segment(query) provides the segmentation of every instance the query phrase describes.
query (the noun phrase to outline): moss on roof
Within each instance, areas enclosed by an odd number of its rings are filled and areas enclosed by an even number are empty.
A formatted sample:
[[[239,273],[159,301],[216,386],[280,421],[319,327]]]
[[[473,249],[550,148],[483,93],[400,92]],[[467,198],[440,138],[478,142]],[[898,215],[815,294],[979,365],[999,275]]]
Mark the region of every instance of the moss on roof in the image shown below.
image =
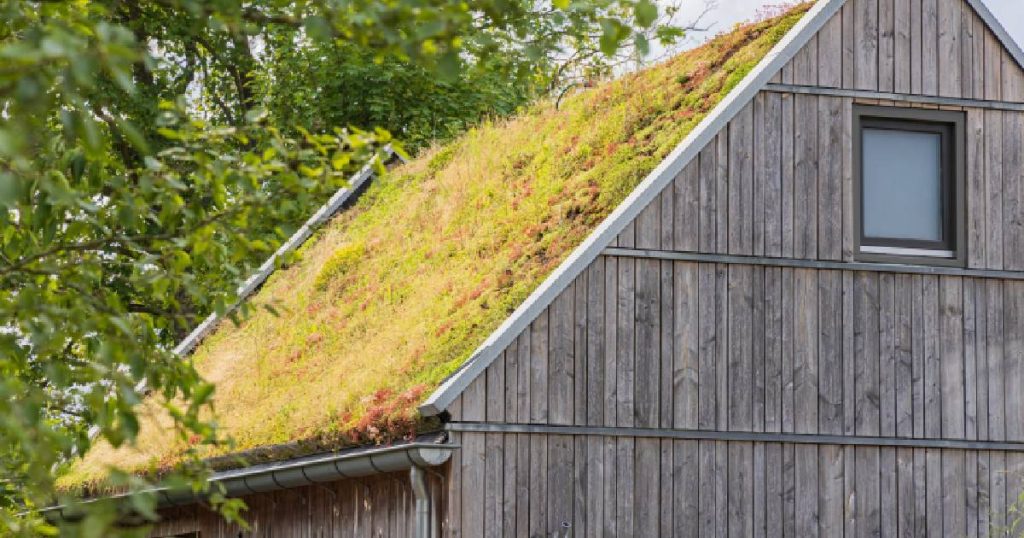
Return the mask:
[[[512,120],[486,122],[446,147],[433,150],[375,181],[356,205],[334,219],[302,249],[300,262],[275,272],[253,300],[274,305],[279,315],[259,311],[237,327],[227,322],[200,346],[193,357],[200,372],[217,386],[215,409],[219,426],[234,439],[238,451],[289,443],[295,452],[309,452],[365,442],[386,442],[423,426],[415,407],[465,359],[775,45],[808,9],[805,4],[777,18],[742,26],[662,64],[570,96],[557,110],[552,102],[541,103]],[[170,421],[155,412],[145,420],[136,446],[117,450],[98,445],[62,480],[67,485],[100,480],[111,462],[134,471],[173,464],[186,448],[169,429]],[[160,409],[151,402],[144,409]]]

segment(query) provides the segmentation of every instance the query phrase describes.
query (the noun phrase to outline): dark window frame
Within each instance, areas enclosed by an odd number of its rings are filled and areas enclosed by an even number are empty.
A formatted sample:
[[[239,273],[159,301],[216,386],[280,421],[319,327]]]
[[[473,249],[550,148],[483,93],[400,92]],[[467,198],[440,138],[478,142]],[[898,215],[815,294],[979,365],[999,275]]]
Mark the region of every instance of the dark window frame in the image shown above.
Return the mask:
[[[966,157],[965,116],[964,112],[865,105],[853,105],[853,132],[854,196],[855,258],[860,261],[949,266],[965,266],[966,241],[965,167]],[[863,178],[863,132],[864,128],[936,133],[941,135],[943,240],[937,242],[911,239],[864,237]],[[904,249],[905,253],[864,252],[863,247],[874,247]],[[949,251],[951,256],[928,255],[924,251]],[[919,255],[912,251],[922,251]]]

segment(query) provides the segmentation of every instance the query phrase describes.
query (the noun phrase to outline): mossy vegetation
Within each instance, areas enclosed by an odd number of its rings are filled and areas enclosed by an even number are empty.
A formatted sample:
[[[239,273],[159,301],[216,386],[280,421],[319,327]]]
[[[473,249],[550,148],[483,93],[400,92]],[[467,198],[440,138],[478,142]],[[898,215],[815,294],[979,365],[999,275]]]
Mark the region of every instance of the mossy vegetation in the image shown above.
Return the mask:
[[[481,124],[445,148],[435,149],[375,182],[357,204],[330,223],[303,251],[301,261],[276,272],[253,300],[273,305],[278,316],[260,310],[238,327],[225,323],[192,357],[202,374],[218,385],[215,400],[217,421],[241,451],[296,441],[304,452],[368,442],[384,442],[413,433],[422,424],[415,409],[427,393],[456,368],[706,115],[763,57],[808,8],[803,5],[778,18],[743,26],[659,65],[572,96],[558,108],[543,102],[515,119]],[[69,484],[100,478],[109,462],[139,470],[174,463],[184,449],[155,417],[143,425],[139,446],[115,451],[99,446],[64,479]]]

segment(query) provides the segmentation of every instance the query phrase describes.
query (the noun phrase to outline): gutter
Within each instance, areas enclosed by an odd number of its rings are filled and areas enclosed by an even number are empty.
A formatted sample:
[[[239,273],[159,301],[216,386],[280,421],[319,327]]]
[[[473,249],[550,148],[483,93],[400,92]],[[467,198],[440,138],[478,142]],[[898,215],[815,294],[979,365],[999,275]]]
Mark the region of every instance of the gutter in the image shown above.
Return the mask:
[[[443,465],[460,446],[445,442],[446,434],[421,436],[415,441],[384,447],[361,447],[343,451],[302,457],[279,462],[261,464],[239,469],[217,472],[208,479],[208,483],[222,485],[227,496],[236,497],[276,491],[348,479],[405,471],[409,471],[411,485],[415,500],[414,537],[429,538],[437,536],[437,514],[430,495],[430,485],[425,479],[426,469]],[[157,494],[158,509],[193,504],[200,501],[202,496],[190,490],[161,487],[142,491]],[[55,506],[42,511],[45,516],[74,521],[81,513],[73,507]],[[119,494],[104,498],[116,500],[129,498],[130,494]],[[85,503],[100,501],[96,499]]]

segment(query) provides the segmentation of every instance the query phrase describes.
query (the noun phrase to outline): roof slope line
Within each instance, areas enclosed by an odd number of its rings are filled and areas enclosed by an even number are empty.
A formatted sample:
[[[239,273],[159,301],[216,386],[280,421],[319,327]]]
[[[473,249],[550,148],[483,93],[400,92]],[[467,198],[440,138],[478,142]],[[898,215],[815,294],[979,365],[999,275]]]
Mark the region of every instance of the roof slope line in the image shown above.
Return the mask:
[[[474,352],[469,359],[420,405],[419,410],[425,417],[442,413],[468,385],[481,374],[518,335],[551,304],[554,300],[619,234],[682,170],[754,97],[770,80],[825,24],[844,4],[846,0],[820,0],[761,61],[629,195],[542,283]]]
[[[1020,67],[1024,69],[1024,52],[1021,47],[1012,37],[999,20],[991,11],[982,0],[965,0],[975,11],[981,18],[986,25],[990,28],[1001,43]]]
[[[173,349],[173,353],[183,357],[192,352],[204,338],[210,334],[224,317],[234,311],[268,279],[277,268],[277,261],[304,244],[318,227],[335,216],[350,198],[373,177],[373,168],[380,156],[373,159],[352,176],[347,185],[341,188],[322,206],[245,281],[238,289],[236,301],[230,305],[223,314],[212,313],[191,332]],[[383,161],[386,162],[397,155],[389,144],[383,151]]]

